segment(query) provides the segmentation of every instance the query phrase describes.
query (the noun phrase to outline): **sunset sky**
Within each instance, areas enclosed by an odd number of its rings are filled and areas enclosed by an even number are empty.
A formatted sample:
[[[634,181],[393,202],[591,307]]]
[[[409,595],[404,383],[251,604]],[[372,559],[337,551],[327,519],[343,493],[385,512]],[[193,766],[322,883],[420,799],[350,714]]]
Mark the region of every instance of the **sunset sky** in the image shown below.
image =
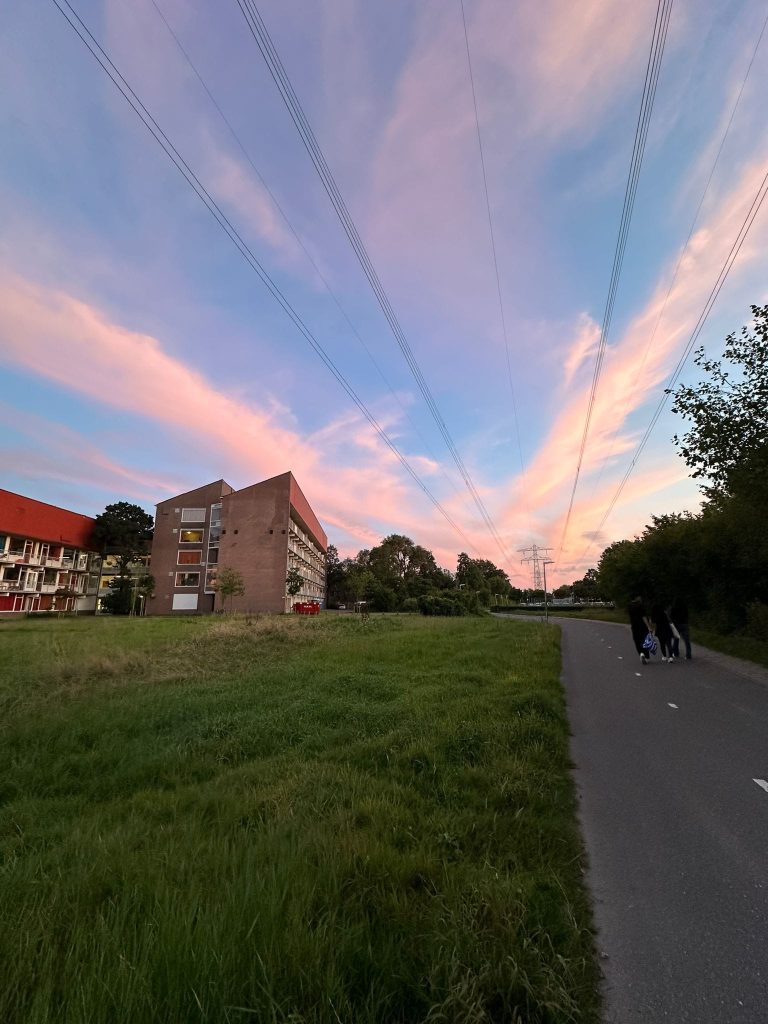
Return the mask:
[[[0,39],[0,402],[2,487],[93,516],[118,499],[137,502],[151,512],[160,500],[223,476],[236,489],[290,469],[343,556],[393,533],[406,533],[453,570],[459,550],[502,564],[518,587],[530,584],[518,550],[534,543],[552,548],[554,584],[582,577],[608,543],[640,532],[653,514],[697,509],[700,495],[670,439],[684,424],[665,411],[614,509],[597,532],[768,168],[768,31],[761,42],[686,252],[673,276],[765,20],[765,0],[675,0],[616,305],[571,521],[563,544],[563,528],[576,470],[656,10],[655,0],[464,0],[512,373],[508,375],[460,0],[262,0],[257,4],[442,417],[501,538],[501,547],[483,523],[347,240],[235,0],[71,0],[71,4],[420,479],[462,531],[454,531],[366,420],[139,121],[50,0],[4,3]],[[700,338],[709,354],[720,353],[725,335],[749,321],[749,305],[768,302],[768,203],[758,216]],[[235,131],[233,136],[180,45]],[[700,379],[691,359],[681,379]]]

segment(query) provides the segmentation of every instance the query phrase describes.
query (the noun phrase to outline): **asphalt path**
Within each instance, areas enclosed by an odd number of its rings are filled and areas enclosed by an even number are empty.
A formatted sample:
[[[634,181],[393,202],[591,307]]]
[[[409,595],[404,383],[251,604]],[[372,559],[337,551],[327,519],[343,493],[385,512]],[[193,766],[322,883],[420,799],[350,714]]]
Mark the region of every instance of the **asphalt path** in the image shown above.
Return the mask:
[[[766,1024],[768,1020],[768,671],[694,646],[692,661],[662,664],[658,654],[647,667],[640,663],[626,625],[553,618],[562,629],[562,669],[572,731],[572,750],[583,834],[589,858],[588,881],[593,897],[608,1024],[643,1022],[694,1022],[698,1024]]]

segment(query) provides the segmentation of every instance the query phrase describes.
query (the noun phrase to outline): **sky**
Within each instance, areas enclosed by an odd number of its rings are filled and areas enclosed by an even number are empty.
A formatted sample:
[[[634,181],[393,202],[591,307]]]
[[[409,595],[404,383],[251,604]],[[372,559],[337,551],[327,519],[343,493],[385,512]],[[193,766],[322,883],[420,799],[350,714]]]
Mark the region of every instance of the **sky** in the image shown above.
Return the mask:
[[[640,534],[653,515],[697,510],[701,496],[671,438],[686,426],[666,407],[612,510],[607,514],[768,167],[768,30],[745,80],[768,11],[763,0],[675,0],[618,291],[568,529],[564,528],[574,484],[656,11],[653,1],[463,0],[479,121],[474,108],[460,0],[259,0],[261,13],[454,447],[493,524],[485,524],[347,239],[235,0],[70,0],[77,12],[408,466],[409,472],[273,297],[96,63],[51,0],[4,4],[0,44],[0,479],[5,488],[92,516],[121,499],[145,507],[220,477],[236,488],[291,470],[342,557],[399,532],[432,550],[440,564],[453,570],[460,550],[503,566],[516,586],[531,585],[523,548],[550,548],[548,582],[569,584],[596,563],[607,544]],[[760,212],[699,339],[710,356],[720,354],[725,336],[749,321],[750,305],[768,303],[768,207]],[[478,137],[479,123],[498,269],[497,285]],[[679,380],[694,384],[702,375],[689,358]],[[743,84],[741,95],[713,175],[711,170]]]

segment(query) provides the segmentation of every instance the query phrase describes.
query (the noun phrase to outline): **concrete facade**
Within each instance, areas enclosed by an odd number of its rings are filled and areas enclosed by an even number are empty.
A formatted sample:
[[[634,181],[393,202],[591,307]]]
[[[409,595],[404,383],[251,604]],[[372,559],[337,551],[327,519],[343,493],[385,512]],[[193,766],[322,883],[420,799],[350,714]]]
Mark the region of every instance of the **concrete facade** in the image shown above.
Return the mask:
[[[222,479],[164,501],[158,505],[151,558],[156,587],[154,596],[147,602],[146,614],[197,614],[225,610],[248,612],[289,612],[294,602],[314,600],[324,603],[326,534],[290,472],[236,491]],[[245,594],[223,600],[214,587],[219,568],[235,569],[243,578]],[[286,574],[290,567],[298,568],[304,581],[301,592],[292,599],[286,593]]]

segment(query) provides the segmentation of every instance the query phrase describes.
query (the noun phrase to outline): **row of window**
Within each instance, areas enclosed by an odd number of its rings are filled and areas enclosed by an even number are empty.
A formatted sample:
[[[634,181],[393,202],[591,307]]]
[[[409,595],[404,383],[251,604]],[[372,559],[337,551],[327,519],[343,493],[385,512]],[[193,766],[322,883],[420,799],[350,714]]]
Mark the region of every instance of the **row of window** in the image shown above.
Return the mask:
[[[177,572],[175,575],[175,588],[199,588],[201,572]],[[206,570],[205,583],[205,587],[206,591],[212,591],[216,576],[216,568]]]

